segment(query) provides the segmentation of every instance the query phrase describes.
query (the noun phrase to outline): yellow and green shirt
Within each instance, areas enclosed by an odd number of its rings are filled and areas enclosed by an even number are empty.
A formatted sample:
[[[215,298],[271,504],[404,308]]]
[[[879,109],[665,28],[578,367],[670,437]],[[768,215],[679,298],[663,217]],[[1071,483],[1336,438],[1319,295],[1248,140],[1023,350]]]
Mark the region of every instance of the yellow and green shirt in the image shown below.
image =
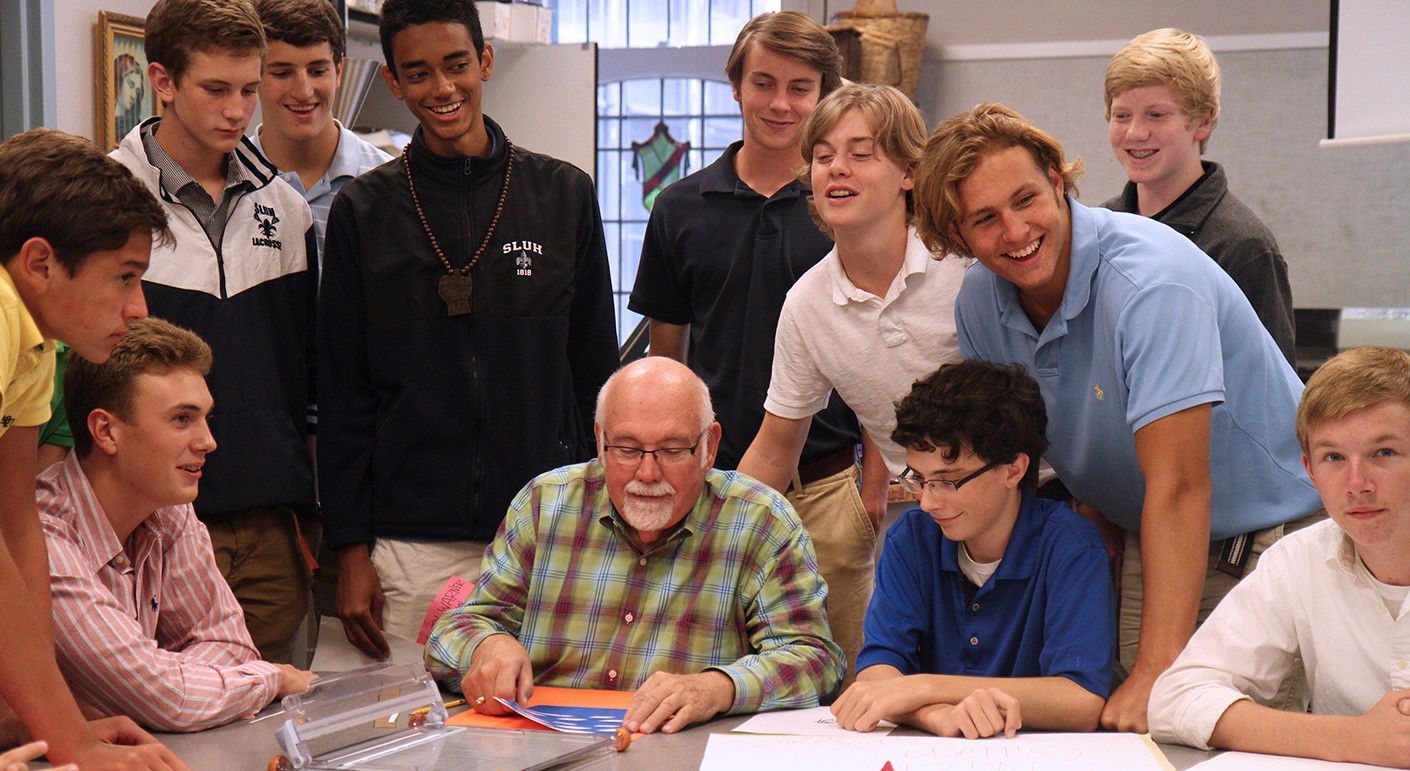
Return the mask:
[[[55,342],[44,338],[21,298],[8,271],[0,268],[0,435],[12,427],[42,426],[50,417],[50,404],[55,368]]]

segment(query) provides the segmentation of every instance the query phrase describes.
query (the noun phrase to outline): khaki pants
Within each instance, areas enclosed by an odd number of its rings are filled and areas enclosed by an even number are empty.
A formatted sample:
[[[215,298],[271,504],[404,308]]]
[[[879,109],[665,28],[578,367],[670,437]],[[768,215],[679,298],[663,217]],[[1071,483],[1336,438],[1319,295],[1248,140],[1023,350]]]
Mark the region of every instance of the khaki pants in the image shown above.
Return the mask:
[[[873,590],[875,531],[865,512],[858,488],[858,470],[854,467],[804,486],[797,479],[787,496],[810,535],[822,576],[829,588],[826,611],[833,638],[848,658],[843,687],[851,683],[855,675],[855,662],[863,642],[863,622]]]
[[[383,632],[415,642],[432,603],[447,579],[454,575],[472,583],[478,583],[482,558],[488,544],[480,541],[428,542],[381,538],[374,542],[371,552],[371,560],[380,580],[384,597]]]
[[[285,506],[271,506],[251,509],[214,518],[206,523],[212,542],[217,567],[228,582],[243,611],[247,628],[262,658],[277,663],[291,663],[293,659],[292,642],[309,612],[311,571],[301,540],[298,519],[292,508]]]
[[[1142,582],[1142,566],[1139,534],[1126,530],[1120,586],[1119,645],[1119,660],[1127,673],[1135,665],[1143,603]],[[1196,625],[1203,623],[1219,602],[1238,583],[1237,579],[1216,569],[1224,541],[1215,541],[1210,544],[1208,567]],[[1324,509],[1309,516],[1256,532],[1253,539],[1245,575],[1254,570],[1261,555],[1282,537],[1323,520],[1327,515]],[[1306,703],[1307,692],[1303,667],[1300,657],[1282,684],[1273,706],[1283,709],[1297,709]]]

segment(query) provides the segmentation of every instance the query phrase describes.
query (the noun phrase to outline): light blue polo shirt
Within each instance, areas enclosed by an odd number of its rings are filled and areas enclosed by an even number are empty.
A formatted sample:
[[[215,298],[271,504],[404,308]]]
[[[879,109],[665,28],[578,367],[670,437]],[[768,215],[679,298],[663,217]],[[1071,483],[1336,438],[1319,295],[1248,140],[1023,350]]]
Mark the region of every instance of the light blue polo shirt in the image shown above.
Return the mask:
[[[321,278],[326,226],[332,201],[345,183],[381,165],[391,159],[390,155],[364,140],[335,120],[340,133],[340,140],[328,170],[309,189],[305,189],[297,173],[281,171],[280,176],[302,195],[309,205],[314,221],[318,252],[319,274]],[[255,130],[251,139],[263,155],[264,152],[260,141],[261,123]]]
[[[1025,364],[1038,380],[1049,412],[1047,459],[1074,495],[1126,529],[1139,532],[1145,486],[1135,453],[1134,432],[1158,419],[1199,404],[1213,403],[1210,450],[1212,487],[1211,538],[1216,540],[1290,521],[1317,511],[1322,503],[1302,468],[1293,422],[1303,386],[1230,276],[1185,237],[1153,219],[1087,207],[1070,198],[1072,240],[1070,272],[1061,307],[1039,335],[1020,306],[1018,288],[977,263],[968,273],[955,306],[960,345],[965,357]]]

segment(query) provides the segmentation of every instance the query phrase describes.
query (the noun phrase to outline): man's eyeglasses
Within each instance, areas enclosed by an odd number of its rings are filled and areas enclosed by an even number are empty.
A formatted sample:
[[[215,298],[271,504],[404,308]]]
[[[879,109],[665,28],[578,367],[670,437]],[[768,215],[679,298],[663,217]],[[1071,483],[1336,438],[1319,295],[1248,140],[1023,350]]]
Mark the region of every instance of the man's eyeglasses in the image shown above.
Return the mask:
[[[918,497],[925,491],[935,496],[945,496],[956,492],[966,484],[1001,464],[997,462],[992,462],[958,480],[947,480],[943,479],[925,480],[912,469],[908,469],[900,475],[898,479],[904,488]]]
[[[652,456],[657,463],[663,465],[675,465],[683,463],[693,456],[703,441],[706,432],[702,432],[695,444],[688,447],[666,447],[649,450],[637,447],[621,445],[604,445],[602,449],[607,458],[623,465],[638,465],[646,455]]]

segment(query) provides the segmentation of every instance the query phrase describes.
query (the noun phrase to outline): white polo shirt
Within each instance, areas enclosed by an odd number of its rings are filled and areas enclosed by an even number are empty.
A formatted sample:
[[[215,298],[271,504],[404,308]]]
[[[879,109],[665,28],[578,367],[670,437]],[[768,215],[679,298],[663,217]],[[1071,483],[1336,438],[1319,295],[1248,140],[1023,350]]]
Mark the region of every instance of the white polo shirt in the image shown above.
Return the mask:
[[[836,249],[803,275],[789,291],[779,319],[770,386],[764,407],[770,413],[788,419],[808,418],[823,409],[834,388],[848,404],[881,450],[891,474],[898,474],[906,468],[905,449],[889,439],[896,425],[895,403],[909,392],[914,382],[946,363],[961,360],[953,306],[971,259],[952,255],[936,260],[911,227],[903,266],[882,298],[860,289],[847,277]]]

